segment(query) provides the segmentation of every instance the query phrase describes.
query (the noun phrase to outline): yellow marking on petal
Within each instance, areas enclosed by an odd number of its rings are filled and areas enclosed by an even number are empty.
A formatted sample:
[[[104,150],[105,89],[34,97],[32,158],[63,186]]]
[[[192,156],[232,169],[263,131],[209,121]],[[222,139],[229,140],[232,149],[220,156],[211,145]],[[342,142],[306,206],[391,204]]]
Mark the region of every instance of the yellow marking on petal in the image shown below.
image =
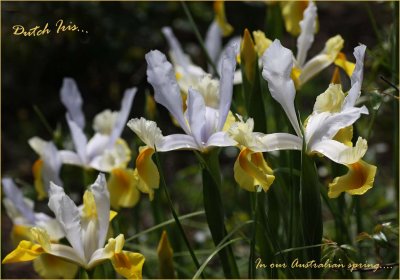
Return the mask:
[[[224,1],[214,1],[214,7],[215,19],[217,22],[221,30],[224,37],[228,36],[233,32],[233,28],[227,21],[225,11]]]
[[[240,56],[241,56],[242,67],[244,67],[245,78],[252,84],[254,83],[255,77],[255,70],[257,66],[258,68],[258,60],[253,41],[251,37],[250,33],[247,28],[244,31],[243,38],[241,42]]]
[[[16,249],[11,252],[4,258],[2,262],[3,264],[7,263],[11,263],[20,262],[30,261],[36,258],[45,252],[43,248],[39,245],[29,241],[24,240],[19,243],[19,244]]]
[[[230,111],[229,110],[227,117],[227,118],[223,127],[222,130],[223,131],[227,132],[230,128],[232,125],[232,124],[236,122],[236,120],[232,112]]]
[[[149,194],[150,200],[152,200],[154,196],[154,189],[158,189],[159,185],[160,178],[159,173],[157,167],[152,160],[152,156],[155,152],[154,149],[146,146],[147,147],[139,147],[139,154],[136,160],[136,168],[139,179],[138,189],[143,192]]]
[[[291,77],[294,82],[296,89],[300,89],[301,84],[300,81],[301,69],[295,66],[292,69],[291,73]]]
[[[262,153],[256,153],[247,148],[243,148],[240,153],[235,163],[234,168],[234,175],[235,179],[239,186],[246,190],[255,192],[256,190],[255,186],[260,185],[266,193],[269,189],[275,178],[273,171],[268,165],[264,159]]]
[[[34,269],[42,278],[53,279],[60,278],[69,279],[73,279],[77,272],[79,267],[75,264],[67,261],[61,258],[48,254],[42,254],[37,258],[33,261],[33,265]]]
[[[153,96],[146,91],[146,95],[145,110],[147,118],[147,119],[154,120],[157,114],[157,109],[155,101]]]
[[[142,269],[145,259],[143,255],[136,253],[125,251],[120,252],[122,253],[115,253],[111,260],[113,266],[116,272],[128,279],[142,279]]]
[[[167,234],[165,230],[164,230],[158,245],[157,252],[159,263],[160,274],[160,278],[167,279],[171,279],[175,278],[175,271],[173,261],[173,250],[168,240]]]
[[[345,54],[341,52],[340,51],[337,55],[335,61],[334,59],[334,64],[342,68],[346,73],[350,78],[355,68],[355,64],[351,62],[347,61]]]
[[[35,189],[37,193],[38,197],[37,198],[38,200],[42,200],[48,196],[46,190],[45,192],[45,187],[43,181],[42,175],[43,165],[43,160],[41,159],[37,159],[39,160],[36,160],[32,167],[32,171],[34,178],[34,183]]]
[[[97,212],[96,205],[93,193],[91,191],[87,190],[86,190],[83,197],[83,201],[82,218],[91,219],[96,219],[97,217]]]
[[[330,83],[333,84],[341,84],[340,73],[339,67],[335,67],[334,74],[333,72],[332,78]]]
[[[255,31],[252,32],[255,44],[255,49],[258,55],[258,57],[262,57],[264,53],[269,47],[272,43],[272,41],[266,37],[265,33],[259,30]]]
[[[139,200],[140,196],[139,190],[137,188],[139,178],[132,169],[116,168],[111,171],[110,177],[107,185],[109,190],[110,196],[110,202],[111,206],[115,209],[119,209],[121,207],[132,207],[136,205]]]
[[[299,24],[303,17],[304,10],[307,8],[308,2],[309,1],[286,1],[284,2],[280,2],[281,6],[281,10],[282,16],[284,20],[285,26],[286,31],[290,33],[290,34],[294,36],[298,36],[299,35],[301,31],[300,24]]]
[[[335,178],[332,183],[329,184],[329,189],[328,196],[331,198],[335,198],[339,196],[342,192],[346,192],[352,195],[361,195],[363,194],[373,187],[373,184],[377,168],[376,166],[368,164],[362,160],[360,160],[354,164],[346,165],[349,169],[348,173],[342,176]]]
[[[183,78],[183,74],[180,72],[176,71],[175,74],[176,80],[179,80]]]
[[[353,126],[350,126],[340,129],[334,137],[333,140],[335,140],[344,144],[350,147],[354,146],[353,145],[352,143],[353,133]]]
[[[317,113],[326,112],[335,113],[340,111],[345,97],[340,84],[330,84],[327,90],[321,94],[317,96],[316,101],[314,107],[314,112],[319,112]]]

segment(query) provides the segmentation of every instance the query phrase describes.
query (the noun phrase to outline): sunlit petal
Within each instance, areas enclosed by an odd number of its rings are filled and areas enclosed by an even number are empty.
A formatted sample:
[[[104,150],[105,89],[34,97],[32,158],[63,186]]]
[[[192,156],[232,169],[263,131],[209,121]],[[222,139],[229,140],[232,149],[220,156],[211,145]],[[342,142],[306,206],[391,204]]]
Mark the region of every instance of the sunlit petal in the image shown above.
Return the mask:
[[[132,207],[138,203],[140,196],[139,190],[137,189],[137,185],[139,180],[138,176],[135,176],[134,170],[130,169],[116,168],[111,171],[110,177],[107,184],[110,194],[110,202],[111,206],[115,209],[119,209],[121,207]]]
[[[373,184],[377,168],[375,165],[371,165],[361,160],[359,161],[347,166],[349,169],[345,175],[335,178],[332,183],[329,184],[329,189],[328,196],[331,198],[335,198],[339,196],[342,192],[346,192],[352,195],[361,195],[363,194],[373,187]]]
[[[158,169],[152,159],[152,156],[155,152],[152,148],[148,147],[139,147],[139,154],[136,160],[136,168],[140,179],[138,187],[141,191],[149,194],[151,200],[153,199],[154,189],[158,189],[160,180]]]

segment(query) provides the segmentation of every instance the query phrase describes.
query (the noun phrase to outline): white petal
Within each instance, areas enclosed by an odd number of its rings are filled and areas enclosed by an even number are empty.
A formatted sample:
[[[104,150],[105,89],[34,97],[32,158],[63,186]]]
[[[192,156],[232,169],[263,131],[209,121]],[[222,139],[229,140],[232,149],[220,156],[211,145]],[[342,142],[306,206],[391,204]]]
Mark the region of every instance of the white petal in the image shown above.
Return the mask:
[[[195,141],[193,137],[193,136],[182,134],[173,134],[171,135],[165,136],[159,146],[157,146],[157,150],[160,152],[165,152],[174,150],[185,149],[197,150],[201,150],[201,147],[198,146]]]
[[[60,244],[51,244],[50,250],[46,253],[56,256],[69,260],[80,265],[84,267],[86,267],[87,264],[85,260],[72,248],[68,246]]]
[[[12,206],[16,208],[19,212],[30,224],[34,225],[35,223],[35,214],[32,207],[29,207],[29,206],[25,201],[23,194],[20,189],[16,186],[12,179],[6,177],[2,179],[3,189],[4,193],[8,199],[12,202]]]
[[[47,141],[44,140],[39,137],[35,137],[37,136],[30,138],[28,141],[28,143],[33,150],[41,157],[42,157],[44,148],[46,145]]]
[[[205,46],[208,53],[211,59],[214,64],[217,63],[218,58],[221,52],[222,46],[222,32],[217,22],[214,20],[208,29],[206,34],[205,41]],[[212,70],[210,66],[208,71],[212,73]]]
[[[107,148],[109,143],[110,136],[98,133],[96,133],[89,141],[87,144],[86,149],[86,155],[87,163],[97,156],[102,155]]]
[[[188,59],[186,55],[183,51],[181,46],[178,40],[177,40],[170,27],[162,27],[162,32],[167,40],[174,63],[175,63],[182,67],[184,71],[187,71],[188,66],[191,64],[190,60]]]
[[[310,147],[310,152],[318,152],[324,155],[330,159],[340,164],[351,164],[356,162],[360,160],[365,154],[367,150],[367,141],[359,137],[355,147],[351,147],[344,145],[344,144],[334,140],[324,140]]]
[[[49,195],[49,199],[48,206],[52,210],[65,233],[65,235],[71,245],[75,250],[81,259],[85,260],[84,253],[84,249],[81,237],[81,224],[80,213],[77,207],[73,201],[67,196],[62,188],[58,186],[53,183],[50,183]]]
[[[106,240],[106,237],[109,225],[110,209],[110,205],[109,194],[106,181],[104,174],[99,174],[94,184],[92,184],[90,188],[93,194],[95,200],[99,226],[98,241],[98,248],[103,247]]]
[[[302,138],[298,137],[298,136],[286,133],[274,133],[272,134],[267,134],[257,138],[259,144],[256,146],[260,149],[253,151],[260,152],[267,152],[279,150],[302,150]]]
[[[130,120],[127,125],[148,147],[154,148],[155,145],[158,148],[158,143],[161,143],[163,137],[162,133],[160,129],[154,121],[147,120],[142,117],[139,119],[135,118]]]
[[[302,68],[300,76],[299,75],[300,84],[304,84],[313,77],[327,67],[333,62],[328,55],[324,54],[318,54],[307,62]]]
[[[73,78],[64,78],[62,86],[60,93],[61,100],[64,105],[67,109],[69,117],[82,129],[84,128],[85,124],[85,119],[84,115],[82,111],[82,107],[83,101],[80,93],[76,83]]]
[[[133,88],[127,89],[124,94],[124,96],[121,102],[121,108],[120,110],[116,121],[110,137],[108,146],[109,148],[113,146],[114,145],[116,140],[120,137],[125,126],[132,106],[133,100],[137,91],[137,88]]]
[[[355,104],[361,93],[361,89],[363,78],[363,66],[364,58],[366,47],[365,45],[360,45],[354,49],[354,53],[353,53],[356,59],[356,64],[355,68],[351,77],[351,89],[350,89],[348,94],[345,99],[342,108],[344,109],[354,107]]]
[[[87,162],[86,155],[87,138],[86,137],[83,131],[73,120],[69,118],[69,115],[67,115],[67,123],[68,123],[72,138],[75,148],[82,162]]]
[[[61,226],[57,220],[43,213],[35,213],[36,222],[36,226],[43,228],[49,235],[51,240],[54,241],[58,241],[62,238],[66,236]]]
[[[317,9],[313,1],[309,1],[308,7],[304,10],[303,19],[304,20],[300,21],[301,32],[297,40],[297,62],[301,68],[302,64],[303,65],[306,59],[308,51],[312,44],[314,40],[314,34],[316,26]]]
[[[236,54],[235,50],[236,46],[232,44],[226,51],[223,55],[220,84],[220,88],[219,92],[220,96],[219,105],[219,114],[218,125],[217,129],[220,131],[223,127],[230,109],[232,99],[233,87],[233,82],[236,64]]]
[[[210,136],[206,144],[207,147],[217,146],[218,147],[223,147],[234,146],[238,143],[237,142],[230,138],[227,132],[216,132]]]
[[[187,109],[185,113],[190,126],[191,134],[194,138],[198,146],[202,146],[203,141],[207,141],[202,137],[202,131],[206,121],[205,115],[206,113],[206,109],[203,97],[200,93],[189,87],[187,102]]]
[[[273,98],[281,105],[289,119],[297,135],[301,137],[301,132],[296,115],[294,105],[295,93],[295,89],[293,81],[291,78],[291,74],[293,63],[293,55],[290,50],[282,46],[279,40],[275,40],[265,52],[262,59],[263,61],[263,68],[262,75],[268,82],[268,87]]]
[[[356,120],[360,118],[361,114],[367,114],[368,112],[365,106],[361,108],[354,107],[338,113],[333,113],[324,112],[319,114],[315,114],[311,115],[306,126],[305,135],[308,148],[312,148],[315,144],[323,140],[328,139],[332,139],[340,129],[352,125]]]
[[[75,165],[80,166],[84,165],[79,156],[75,152],[66,150],[62,150],[58,152],[61,159],[62,163],[67,164]]]
[[[228,51],[229,48],[234,47],[234,50],[235,56],[239,54],[240,53],[241,37],[239,36],[235,36],[237,37],[234,37],[227,42],[220,55],[216,66],[219,74],[221,76],[222,63],[224,58],[224,54]],[[241,72],[240,70],[237,71]]]
[[[53,182],[58,185],[62,186],[62,182],[59,176],[60,171],[62,166],[62,160],[56,147],[53,142],[48,142],[45,146],[42,157],[43,163],[42,177],[44,182],[46,191],[48,190],[50,182]]]
[[[187,133],[191,133],[187,125],[183,114],[182,99],[179,87],[176,81],[175,73],[171,64],[167,60],[164,54],[163,54],[157,50],[146,53],[146,60],[148,64],[147,73],[148,82],[153,86],[155,93],[155,98],[156,102],[164,106],[173,116],[178,122],[182,128]]]

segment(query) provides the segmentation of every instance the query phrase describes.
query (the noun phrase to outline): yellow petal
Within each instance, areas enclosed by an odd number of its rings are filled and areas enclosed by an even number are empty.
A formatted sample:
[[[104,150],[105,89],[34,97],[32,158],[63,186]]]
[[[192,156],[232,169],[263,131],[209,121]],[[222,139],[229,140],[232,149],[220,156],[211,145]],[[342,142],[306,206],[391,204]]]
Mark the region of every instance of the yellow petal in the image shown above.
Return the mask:
[[[345,98],[345,96],[342,90],[342,88],[340,84],[330,84],[327,90],[321,94],[317,96],[316,101],[314,107],[314,112],[320,113],[322,112],[326,112],[335,113],[340,111],[342,107],[343,102]]]
[[[256,153],[246,148],[243,148],[240,153],[235,163],[234,168],[234,175],[235,179],[239,186],[246,190],[251,191],[257,191],[255,186],[260,185],[263,189],[266,192],[274,181],[275,177],[272,170],[265,161],[263,157],[262,153]]]
[[[236,120],[232,112],[230,111],[229,110],[227,117],[227,118],[224,125],[222,129],[222,131],[227,131],[231,128],[232,124],[233,124],[237,121]]]
[[[48,254],[42,254],[37,258],[33,261],[33,265],[34,269],[41,277],[49,279],[61,278],[68,279],[73,279],[78,271],[78,265],[64,260],[61,258]]]
[[[332,37],[326,42],[325,47],[323,51],[329,58],[333,63],[337,58],[341,49],[343,48],[344,42],[343,38],[339,35],[335,35],[337,36]]]
[[[242,67],[244,67],[245,78],[251,83],[253,84],[255,79],[255,67],[258,67],[258,60],[253,41],[249,32],[247,28],[244,31],[243,38],[241,42],[241,49],[240,51]]]
[[[344,144],[350,147],[354,146],[353,145],[352,143],[353,133],[353,126],[350,126],[340,129],[334,137],[333,140],[335,140]]]
[[[355,64],[351,62],[347,61],[345,54],[341,52],[339,52],[336,57],[334,64],[342,68],[346,73],[350,78],[355,68]]]
[[[300,78],[301,73],[301,69],[297,67],[293,66],[295,67],[292,68],[291,77],[294,82],[296,89],[300,89],[301,85]]]
[[[15,250],[11,252],[4,258],[2,262],[3,264],[8,263],[22,262],[26,261],[30,261],[36,258],[45,252],[43,248],[39,245],[29,241],[24,240],[19,243],[19,244]]]
[[[45,189],[42,177],[43,164],[43,160],[41,159],[37,159],[39,160],[36,160],[32,167],[32,171],[34,178],[34,183],[35,189],[37,193],[38,197],[37,198],[38,200],[42,200],[47,197],[47,193],[45,190]]]
[[[152,156],[155,152],[153,148],[147,147],[139,147],[139,154],[136,160],[136,168],[139,178],[139,182],[138,186],[139,190],[145,193],[149,194],[150,200],[152,200],[154,196],[154,189],[158,189],[160,180],[159,173],[157,167],[152,160]]]
[[[227,21],[225,12],[224,1],[214,1],[214,6],[215,18],[221,30],[222,30],[223,36],[228,36],[233,32],[233,28]]]
[[[46,251],[50,251],[51,245],[51,243],[50,238],[48,234],[44,229],[38,227],[34,227],[30,230],[34,240],[37,243]]]
[[[12,230],[11,234],[11,238],[13,242],[15,245],[16,247],[22,240],[26,240],[33,241],[33,237],[31,233],[31,226],[22,225],[14,224]]]
[[[142,279],[142,269],[145,259],[143,255],[136,253],[125,251],[119,253],[115,253],[111,260],[113,266],[116,272],[128,279]]]
[[[110,220],[111,222],[118,213],[116,211],[110,210],[109,222]]]
[[[307,8],[308,2],[309,1],[287,1],[283,2],[280,2],[281,6],[281,11],[283,19],[285,24],[285,28],[287,32],[294,36],[298,36],[299,35],[301,30],[299,24],[303,17],[304,10]]]
[[[132,207],[136,205],[139,200],[140,196],[139,190],[137,188],[138,183],[139,179],[135,174],[135,173],[132,169],[116,168],[111,171],[110,177],[107,184],[110,194],[110,201],[111,205],[114,209],[118,209],[121,207]]]
[[[328,196],[331,198],[335,198],[339,196],[341,192],[346,192],[352,195],[361,195],[373,187],[373,184],[377,168],[375,165],[371,165],[361,160],[353,164],[347,166],[349,169],[348,173],[342,176],[335,178],[331,184],[329,184],[329,189]]]
[[[153,96],[146,91],[146,97],[145,110],[147,119],[154,120],[157,113],[157,109],[155,101]],[[176,73],[177,79],[178,81],[178,73]]]
[[[158,245],[157,251],[159,263],[160,274],[160,278],[167,279],[171,279],[175,278],[175,273],[173,259],[173,250],[168,240],[167,234],[165,230],[164,230],[161,237],[160,241]]]
[[[85,191],[83,198],[83,202],[82,217],[88,219],[97,219],[97,213],[96,204],[93,193],[91,191],[87,190],[88,191]]]
[[[262,57],[267,48],[272,44],[272,41],[266,37],[265,33],[261,31],[257,30],[258,31],[253,31],[253,35],[255,43],[255,49],[258,55],[258,57]]]

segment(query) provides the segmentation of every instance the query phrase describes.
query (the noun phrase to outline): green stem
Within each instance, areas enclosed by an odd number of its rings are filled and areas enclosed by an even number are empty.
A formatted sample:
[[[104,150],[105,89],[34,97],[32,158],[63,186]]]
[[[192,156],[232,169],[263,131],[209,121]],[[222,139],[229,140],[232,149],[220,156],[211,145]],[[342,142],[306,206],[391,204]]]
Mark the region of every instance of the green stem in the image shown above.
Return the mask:
[[[256,221],[253,226],[253,230],[252,235],[250,246],[250,252],[248,268],[248,275],[249,279],[255,279],[256,273],[255,268],[254,270],[255,256],[255,245],[256,241],[257,221],[258,217],[257,216],[258,211],[257,210],[258,201],[258,197],[257,193],[253,194],[254,193],[250,193],[250,197],[253,211],[253,217],[254,221]]]
[[[184,1],[182,1],[180,2],[187,17],[192,27],[196,37],[199,43],[202,50],[206,56],[206,58],[209,64],[212,68],[218,78],[220,78],[219,74],[215,65],[208,53],[203,40],[197,27],[196,23],[195,23],[193,18],[189,9]]]
[[[177,226],[186,245],[189,251],[193,261],[197,269],[199,269],[200,265],[191,246],[183,228],[181,224],[178,216],[175,210],[170,196],[168,190],[163,172],[163,171],[161,167],[159,156],[157,151],[155,154],[157,166],[159,171],[161,183],[161,188],[163,188],[168,202],[169,207],[171,211]],[[204,274],[202,273],[201,275],[203,279],[205,278]]]
[[[227,233],[224,221],[224,210],[220,192],[221,182],[219,163],[218,157],[219,149],[215,149],[207,153],[202,155],[203,161],[203,168],[202,172],[203,180],[203,200],[207,221],[215,246],[216,246],[226,237]],[[222,265],[224,273],[226,278],[238,278],[240,277],[231,246],[228,246],[218,252]]]
[[[53,130],[48,122],[44,116],[39,108],[35,105],[33,105],[33,108],[35,112],[39,118],[39,119],[42,123],[52,138],[54,137],[54,133]]]

